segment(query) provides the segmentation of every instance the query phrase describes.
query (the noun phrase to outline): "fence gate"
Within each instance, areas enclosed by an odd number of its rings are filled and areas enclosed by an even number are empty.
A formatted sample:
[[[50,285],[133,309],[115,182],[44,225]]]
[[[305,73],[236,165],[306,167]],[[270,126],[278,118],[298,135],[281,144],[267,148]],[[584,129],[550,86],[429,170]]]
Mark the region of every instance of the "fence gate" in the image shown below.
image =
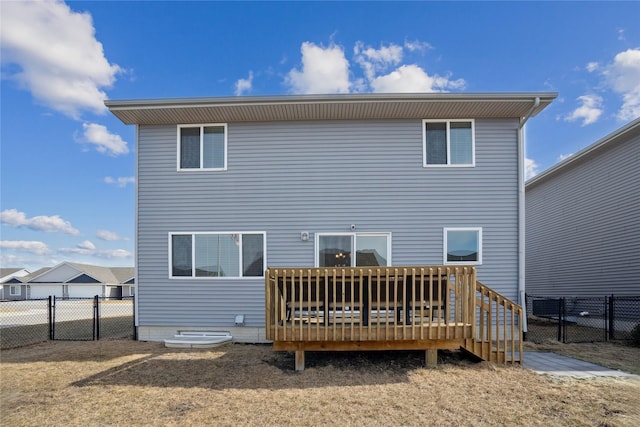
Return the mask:
[[[88,341],[95,340],[97,336],[96,325],[98,305],[98,297],[88,298],[59,298],[52,296],[50,298],[49,313],[50,340]]]
[[[134,297],[120,298],[103,298],[96,296],[89,298],[58,298],[50,295],[48,312],[49,334],[49,340],[87,341],[98,340],[102,338],[134,338]]]

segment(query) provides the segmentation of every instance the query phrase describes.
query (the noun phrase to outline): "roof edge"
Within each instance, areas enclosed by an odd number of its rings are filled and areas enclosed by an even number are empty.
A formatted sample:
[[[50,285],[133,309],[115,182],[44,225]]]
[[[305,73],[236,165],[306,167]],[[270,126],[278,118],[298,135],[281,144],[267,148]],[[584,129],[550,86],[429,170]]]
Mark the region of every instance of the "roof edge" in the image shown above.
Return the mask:
[[[494,101],[498,100],[511,101],[531,100],[538,97],[549,102],[558,96],[558,92],[479,92],[475,93],[461,92],[436,92],[434,93],[381,93],[333,94],[318,95],[316,94],[296,95],[251,96],[213,97],[170,98],[144,99],[105,100],[105,105],[111,110],[155,108],[196,107],[205,106],[258,105],[281,104],[372,102],[413,101],[457,101],[461,102],[470,101]]]
[[[525,184],[525,188],[532,188],[550,178],[573,164],[575,164],[589,155],[601,149],[625,136],[628,133],[640,128],[640,117],[639,117],[616,130],[563,160],[557,163],[541,173],[528,180]]]

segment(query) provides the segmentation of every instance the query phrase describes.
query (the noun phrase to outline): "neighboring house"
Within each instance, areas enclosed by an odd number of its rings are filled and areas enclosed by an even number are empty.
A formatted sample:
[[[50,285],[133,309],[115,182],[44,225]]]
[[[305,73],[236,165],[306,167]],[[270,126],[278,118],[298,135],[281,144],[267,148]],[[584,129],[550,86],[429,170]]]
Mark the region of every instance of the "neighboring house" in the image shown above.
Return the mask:
[[[531,179],[526,184],[526,292],[536,296],[576,296],[585,297],[610,295],[627,296],[640,296],[640,167],[640,117],[621,128]]]
[[[0,300],[6,299],[7,300],[21,300],[26,298],[26,287],[22,283],[22,278],[28,275],[29,271],[23,268],[0,268]]]
[[[101,297],[126,297],[135,294],[134,267],[106,267],[68,262],[64,262],[52,268],[44,268],[26,277],[24,283],[27,288],[27,299],[38,299],[53,296],[61,298],[93,297],[97,295]]]
[[[524,140],[522,126],[557,97],[552,93],[493,93],[485,94],[439,93],[435,94],[365,94],[106,101],[108,108],[126,124],[137,124],[136,263],[138,337],[145,341],[170,337],[179,330],[200,329],[232,331],[236,341],[265,341],[265,268],[282,266],[437,265],[477,265],[479,280],[517,302],[524,292]]]

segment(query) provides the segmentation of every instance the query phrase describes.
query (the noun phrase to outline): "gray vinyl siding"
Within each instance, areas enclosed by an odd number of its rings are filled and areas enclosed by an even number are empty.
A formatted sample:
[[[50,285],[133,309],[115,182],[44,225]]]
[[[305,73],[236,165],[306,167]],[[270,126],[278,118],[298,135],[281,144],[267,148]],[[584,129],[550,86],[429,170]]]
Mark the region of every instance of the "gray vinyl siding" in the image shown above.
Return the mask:
[[[26,293],[26,287],[25,285],[6,283],[7,284],[0,285],[3,289],[2,298],[6,300],[25,300],[27,296]],[[20,286],[20,295],[11,295],[10,290],[10,286]]]
[[[636,137],[625,142],[609,146],[574,166],[569,167],[526,191],[526,292],[535,295],[572,296],[640,295],[640,167],[640,138]]]
[[[264,279],[169,279],[168,236],[170,232],[266,232],[268,266],[313,266],[315,232],[349,232],[352,223],[358,232],[392,232],[392,261],[394,265],[441,265],[443,261],[443,227],[483,227],[483,265],[479,266],[479,279],[509,297],[517,299],[518,200],[517,159],[517,120],[476,120],[476,168],[423,168],[422,163],[422,120],[386,120],[382,121],[337,121],[228,123],[228,170],[222,172],[176,171],[176,126],[141,126],[139,130],[138,159],[137,287],[140,326],[218,326],[233,325],[235,314],[245,314],[247,326],[264,326]],[[312,233],[308,242],[300,240],[301,231]]]

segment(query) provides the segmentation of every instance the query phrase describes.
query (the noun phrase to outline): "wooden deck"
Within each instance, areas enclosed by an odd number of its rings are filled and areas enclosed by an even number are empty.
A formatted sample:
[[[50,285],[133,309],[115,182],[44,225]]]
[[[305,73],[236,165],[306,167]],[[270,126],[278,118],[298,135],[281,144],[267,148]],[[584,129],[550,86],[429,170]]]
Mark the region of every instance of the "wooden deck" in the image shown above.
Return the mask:
[[[265,278],[267,338],[272,340],[274,351],[296,351],[296,370],[304,369],[304,350],[425,350],[428,364],[435,364],[437,349],[453,349],[462,348],[484,359],[508,363],[522,363],[522,310],[520,306],[493,291],[476,280],[475,267],[421,267],[294,268],[268,268]]]

